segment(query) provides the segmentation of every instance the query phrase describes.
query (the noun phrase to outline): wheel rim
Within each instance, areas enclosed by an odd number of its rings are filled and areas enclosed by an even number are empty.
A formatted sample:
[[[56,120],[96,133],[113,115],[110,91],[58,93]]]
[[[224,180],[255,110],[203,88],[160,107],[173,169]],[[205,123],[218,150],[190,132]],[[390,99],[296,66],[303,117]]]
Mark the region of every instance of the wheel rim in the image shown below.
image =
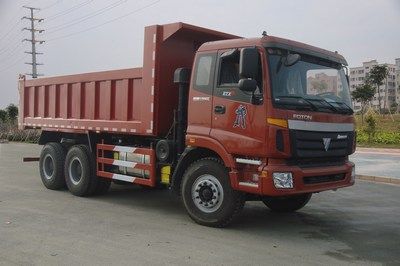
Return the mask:
[[[82,178],[82,166],[81,162],[79,158],[76,157],[72,159],[69,165],[69,176],[71,181],[74,185],[78,185]]]
[[[202,211],[206,213],[210,213],[214,212],[219,209],[223,201],[224,194],[223,192],[223,188],[219,180],[215,176],[207,174],[208,175],[203,175],[199,177],[195,181],[192,186],[192,199],[196,207]]]
[[[45,178],[49,180],[53,177],[55,165],[54,167],[54,161],[51,155],[50,154],[46,154],[44,159],[43,166],[43,171]]]

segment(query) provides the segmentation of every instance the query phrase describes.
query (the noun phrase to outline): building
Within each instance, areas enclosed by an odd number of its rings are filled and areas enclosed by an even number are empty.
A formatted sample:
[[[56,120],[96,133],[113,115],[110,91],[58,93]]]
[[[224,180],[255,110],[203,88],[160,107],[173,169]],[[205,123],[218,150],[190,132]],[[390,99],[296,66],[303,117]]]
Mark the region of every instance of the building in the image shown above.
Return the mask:
[[[327,75],[326,73],[322,72],[321,73],[317,73],[313,76],[309,76],[307,79],[307,88],[309,88],[309,93],[315,94],[327,92],[333,92],[337,95],[338,87],[338,79],[337,75],[333,76]]]
[[[398,106],[398,112],[400,109],[400,58],[396,58],[398,59],[395,59],[396,71],[395,69],[396,81],[396,90],[395,88],[396,94],[396,99]]]
[[[400,93],[398,90],[398,85],[396,85],[396,74],[397,76],[397,84],[399,84],[400,82],[399,74],[400,70],[400,58],[396,60],[396,64],[380,64],[375,60],[364,62],[362,66],[350,68],[350,91],[353,91],[358,86],[364,83],[369,72],[375,65],[387,65],[388,69],[388,76],[385,82],[379,89],[381,100],[381,109],[392,107],[394,103],[400,103]],[[377,91],[372,101],[371,100],[371,104],[377,109],[379,108],[379,95]],[[353,108],[356,112],[361,110],[361,103],[353,101]],[[387,88],[387,92],[385,95],[385,88]]]

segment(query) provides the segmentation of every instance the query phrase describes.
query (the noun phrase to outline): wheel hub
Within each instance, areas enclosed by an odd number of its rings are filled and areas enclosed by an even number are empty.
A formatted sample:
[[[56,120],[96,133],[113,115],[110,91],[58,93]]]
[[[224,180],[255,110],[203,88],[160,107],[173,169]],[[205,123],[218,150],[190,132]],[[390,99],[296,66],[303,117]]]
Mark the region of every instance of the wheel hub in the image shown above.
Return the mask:
[[[213,193],[210,187],[206,186],[205,186],[201,187],[201,188],[199,192],[200,197],[202,200],[203,201],[207,202],[211,200],[213,196]]]
[[[51,179],[53,177],[54,169],[54,161],[50,154],[46,154],[45,159],[44,157],[43,169],[44,175],[46,178],[47,179]]]
[[[77,157],[76,157],[72,159],[69,166],[69,175],[71,182],[75,185],[76,185],[81,181],[82,177],[82,165],[80,159]]]
[[[203,175],[198,178],[194,183],[192,187],[192,191],[193,201],[197,208],[204,212],[210,213],[215,211],[221,206],[223,199],[223,191],[222,186],[218,179],[214,176],[210,175]]]

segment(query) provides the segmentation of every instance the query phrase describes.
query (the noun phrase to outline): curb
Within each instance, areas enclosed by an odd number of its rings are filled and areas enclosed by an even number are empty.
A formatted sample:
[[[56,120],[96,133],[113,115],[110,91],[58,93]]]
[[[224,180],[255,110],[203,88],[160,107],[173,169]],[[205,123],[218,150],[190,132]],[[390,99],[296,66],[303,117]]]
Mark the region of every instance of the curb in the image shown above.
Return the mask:
[[[357,147],[356,150],[356,152],[363,153],[372,153],[389,154],[396,154],[400,155],[400,149],[396,148],[375,148],[361,147]]]
[[[356,178],[360,180],[370,181],[374,182],[383,183],[393,184],[400,185],[400,179],[396,178],[384,177],[371,176],[363,175],[356,175]]]

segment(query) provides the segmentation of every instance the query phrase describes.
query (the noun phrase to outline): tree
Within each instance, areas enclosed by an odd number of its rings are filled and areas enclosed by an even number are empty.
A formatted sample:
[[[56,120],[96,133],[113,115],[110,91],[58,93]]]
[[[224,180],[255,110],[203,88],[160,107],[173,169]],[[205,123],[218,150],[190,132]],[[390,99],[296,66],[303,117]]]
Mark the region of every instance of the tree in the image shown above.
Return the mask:
[[[6,123],[8,116],[7,112],[4,110],[0,109],[0,122],[4,124],[5,123]]]
[[[376,131],[377,121],[374,111],[371,107],[367,112],[366,117],[366,121],[367,125],[365,129],[364,129],[365,131],[368,135],[368,142],[372,142],[372,141],[375,136]]]
[[[310,82],[312,83],[311,84],[315,90],[319,93],[321,93],[327,91],[328,85],[326,82],[327,81],[321,80],[314,80]]]
[[[400,94],[400,76],[398,76],[399,78],[399,84],[397,89],[397,93]],[[399,113],[400,111],[400,104],[397,104],[396,114],[397,113]]]
[[[6,107],[5,111],[6,110],[8,118],[11,124],[15,124],[16,120],[17,120],[18,112],[18,107],[14,104],[10,104]]]
[[[367,103],[371,101],[374,96],[375,92],[375,90],[370,84],[366,83],[356,87],[356,88],[351,94],[353,99],[361,103],[361,117],[362,121],[361,122],[363,127],[364,115],[365,107]]]
[[[383,82],[387,77],[388,73],[388,69],[387,65],[377,65],[373,66],[369,73],[367,77],[367,83],[368,83],[375,86],[377,90],[378,94],[379,107],[379,111],[380,115],[382,113],[381,102],[381,96],[379,87],[384,84]],[[385,89],[385,102],[386,104],[386,100],[387,92],[386,94],[387,89]]]

